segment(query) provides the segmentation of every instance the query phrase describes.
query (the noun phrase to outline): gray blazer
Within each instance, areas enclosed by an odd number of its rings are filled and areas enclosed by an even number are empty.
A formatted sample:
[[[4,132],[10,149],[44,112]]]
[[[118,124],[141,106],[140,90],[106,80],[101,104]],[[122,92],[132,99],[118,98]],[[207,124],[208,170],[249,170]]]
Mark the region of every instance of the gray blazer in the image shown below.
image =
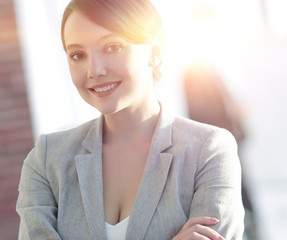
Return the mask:
[[[131,240],[171,240],[180,230],[188,218],[196,216],[209,216],[218,218],[220,222],[212,227],[228,240],[235,239],[242,239],[244,212],[241,199],[241,170],[237,152],[236,142],[231,134],[225,130],[178,117],[169,116],[163,109],[160,116],[152,141],[151,147],[144,171],[130,216],[126,239]],[[19,239],[53,239],[86,240],[90,239],[107,240],[104,219],[102,171],[102,130],[103,116],[71,130],[41,136],[33,149],[26,158],[23,165],[19,187],[19,195],[16,208],[21,220],[19,234]]]

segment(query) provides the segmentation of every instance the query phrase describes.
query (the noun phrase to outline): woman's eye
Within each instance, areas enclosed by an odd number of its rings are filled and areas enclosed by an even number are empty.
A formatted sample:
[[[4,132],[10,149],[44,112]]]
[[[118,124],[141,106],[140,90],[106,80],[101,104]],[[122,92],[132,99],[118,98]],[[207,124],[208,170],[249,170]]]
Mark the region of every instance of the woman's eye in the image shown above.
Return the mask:
[[[112,44],[114,45],[110,45],[106,48],[106,52],[109,53],[116,53],[121,51],[122,49],[122,45],[118,44]]]
[[[70,55],[70,58],[73,60],[77,61],[83,58],[84,56],[84,54],[82,53],[74,53]]]

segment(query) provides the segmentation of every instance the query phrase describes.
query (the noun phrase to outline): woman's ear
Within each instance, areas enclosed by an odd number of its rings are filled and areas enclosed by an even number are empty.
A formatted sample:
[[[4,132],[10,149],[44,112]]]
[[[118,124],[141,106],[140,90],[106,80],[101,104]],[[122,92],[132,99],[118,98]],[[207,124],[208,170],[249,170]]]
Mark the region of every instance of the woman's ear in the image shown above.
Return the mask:
[[[160,37],[156,37],[154,41],[151,44],[151,51],[149,65],[152,67],[157,67],[161,65],[162,59],[163,50],[162,48],[162,44],[159,38]]]

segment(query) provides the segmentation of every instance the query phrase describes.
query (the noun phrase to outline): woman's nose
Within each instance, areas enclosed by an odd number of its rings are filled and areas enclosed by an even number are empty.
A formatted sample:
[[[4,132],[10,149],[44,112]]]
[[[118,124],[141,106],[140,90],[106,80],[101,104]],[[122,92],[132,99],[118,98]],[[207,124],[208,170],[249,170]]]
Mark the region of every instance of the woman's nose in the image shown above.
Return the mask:
[[[92,58],[91,58],[89,63],[88,70],[87,74],[89,79],[94,79],[103,77],[107,75],[107,69],[104,63],[101,59],[94,57]]]

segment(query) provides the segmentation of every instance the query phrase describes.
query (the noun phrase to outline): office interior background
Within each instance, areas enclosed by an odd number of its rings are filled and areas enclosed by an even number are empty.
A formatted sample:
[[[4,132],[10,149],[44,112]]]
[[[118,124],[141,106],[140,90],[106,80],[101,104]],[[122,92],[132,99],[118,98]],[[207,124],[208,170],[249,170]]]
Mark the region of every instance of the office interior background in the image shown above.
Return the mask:
[[[162,71],[162,79],[156,86],[159,98],[165,104],[176,114],[188,117],[187,104],[184,94],[184,77],[190,66],[207,66],[216,71],[232,96],[239,104],[246,136],[241,151],[242,162],[255,214],[259,239],[264,240],[286,240],[285,231],[287,224],[287,106],[287,1],[283,0],[164,0],[152,0],[162,15],[166,36],[166,41]],[[68,0],[0,0],[0,155],[0,239],[7,240],[17,239],[19,220],[15,210],[17,190],[22,162],[40,134],[63,130],[76,126],[88,120],[99,116],[99,112],[88,105],[80,98],[70,79],[65,53],[61,45],[60,32],[61,17]]]

